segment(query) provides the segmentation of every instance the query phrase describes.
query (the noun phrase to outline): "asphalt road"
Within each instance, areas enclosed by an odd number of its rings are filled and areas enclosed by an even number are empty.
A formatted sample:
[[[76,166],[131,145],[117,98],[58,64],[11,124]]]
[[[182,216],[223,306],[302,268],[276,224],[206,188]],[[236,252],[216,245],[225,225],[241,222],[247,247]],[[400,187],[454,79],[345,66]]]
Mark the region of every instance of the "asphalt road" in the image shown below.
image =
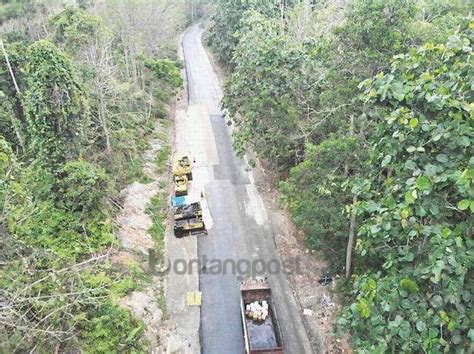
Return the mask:
[[[236,157],[232,149],[229,129],[218,105],[223,94],[219,82],[201,42],[202,30],[197,25],[189,29],[184,36],[182,43],[187,75],[189,104],[207,108],[209,124],[203,144],[209,144],[213,147],[202,151],[214,151],[213,156],[200,155],[199,160],[209,158],[207,169],[208,177],[203,187],[209,210],[212,217],[212,226],[209,230],[209,235],[198,237],[198,255],[201,260],[204,256],[209,260],[227,260],[227,273],[211,274],[216,263],[209,263],[210,267],[206,268],[207,274],[200,275],[200,286],[203,296],[203,302],[201,308],[201,348],[203,353],[242,353],[244,349],[240,311],[239,279],[232,271],[231,261],[240,261],[241,271],[246,268],[242,260],[252,261],[257,259],[267,261],[279,259],[271,229],[262,201],[254,184],[252,173],[246,170],[246,165],[243,160]],[[311,353],[312,349],[303,325],[301,311],[297,306],[289,284],[284,273],[271,275],[267,274],[273,291],[284,340],[285,353]],[[204,161],[195,162],[202,165]]]

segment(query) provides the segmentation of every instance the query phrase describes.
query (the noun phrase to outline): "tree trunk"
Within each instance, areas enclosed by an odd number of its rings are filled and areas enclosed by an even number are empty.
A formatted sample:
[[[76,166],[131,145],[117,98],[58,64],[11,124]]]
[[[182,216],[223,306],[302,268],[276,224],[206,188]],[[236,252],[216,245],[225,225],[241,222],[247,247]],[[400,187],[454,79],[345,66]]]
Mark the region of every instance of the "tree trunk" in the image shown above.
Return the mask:
[[[302,31],[302,35],[305,36],[307,32],[307,28],[310,22],[311,12],[311,1],[309,0],[304,0],[303,3],[304,8],[303,9],[303,18]]]
[[[138,63],[136,59],[132,59],[131,62],[133,71],[132,72],[132,76],[135,87],[138,91],[140,89],[139,74],[139,67]]]
[[[345,273],[346,279],[350,277],[352,273],[352,254],[355,235],[355,229],[356,217],[355,206],[357,202],[359,196],[355,195],[353,196],[352,211],[351,209],[350,224],[349,237],[347,245],[346,256],[346,275]]]
[[[284,0],[280,0],[280,26],[281,34],[285,33],[284,32],[284,8],[285,4]]]
[[[352,255],[355,232],[355,227],[356,217],[355,206],[358,199],[358,195],[353,195],[353,199],[350,220],[350,224],[349,237],[346,252],[346,278],[350,277],[352,273]],[[354,134],[354,115],[350,115],[350,135],[353,136]],[[346,163],[346,168],[345,172],[347,178],[348,175],[348,166]]]
[[[106,151],[109,156],[111,155],[112,151],[107,123],[106,110],[106,105],[104,96],[102,92],[100,94],[99,110],[99,114],[102,127],[105,138],[106,144]]]
[[[20,101],[20,104],[23,109],[23,105],[20,91],[17,83],[11,66],[8,57],[8,55],[4,46],[3,42],[4,41],[0,39],[0,46],[2,50],[5,60],[15,88],[18,100]],[[12,115],[11,119],[13,127],[21,148],[23,152],[25,152],[25,148],[22,136],[17,123],[14,116]]]
[[[125,67],[125,71],[127,78],[130,78],[129,62],[128,55],[128,48],[126,44],[124,44],[124,51]]]

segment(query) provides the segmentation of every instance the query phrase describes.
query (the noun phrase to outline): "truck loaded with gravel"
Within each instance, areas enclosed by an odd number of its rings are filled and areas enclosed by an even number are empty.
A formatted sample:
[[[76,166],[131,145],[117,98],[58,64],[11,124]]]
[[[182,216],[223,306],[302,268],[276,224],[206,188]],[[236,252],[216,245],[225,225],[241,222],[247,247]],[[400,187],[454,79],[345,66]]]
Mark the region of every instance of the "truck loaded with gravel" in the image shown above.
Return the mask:
[[[246,354],[267,354],[284,353],[283,349],[282,336],[270,286],[266,278],[260,277],[245,280],[241,282],[241,314],[245,347]]]

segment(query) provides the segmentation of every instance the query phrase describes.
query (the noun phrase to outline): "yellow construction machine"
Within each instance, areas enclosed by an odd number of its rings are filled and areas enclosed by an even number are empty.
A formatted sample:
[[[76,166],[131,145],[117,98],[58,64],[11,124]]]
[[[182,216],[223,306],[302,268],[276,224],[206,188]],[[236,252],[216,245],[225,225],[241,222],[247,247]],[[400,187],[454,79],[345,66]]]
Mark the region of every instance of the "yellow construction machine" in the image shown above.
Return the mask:
[[[177,198],[175,196],[173,205],[174,227],[174,233],[177,238],[181,237],[195,235],[203,235],[207,234],[207,230],[206,230],[202,215],[202,210],[201,206],[199,202],[190,202],[185,200],[186,197]],[[183,198],[182,202],[181,198]]]
[[[185,175],[190,182],[192,179],[192,170],[191,161],[189,157],[185,155],[180,158],[175,159],[173,163],[173,175],[178,176],[180,176]]]
[[[188,179],[186,175],[175,175],[174,178],[174,184],[175,196],[184,196],[188,194]]]
[[[174,233],[177,238],[186,236],[199,235],[203,235],[207,234],[207,233],[202,217],[195,217],[197,218],[183,219],[175,221],[174,229]]]

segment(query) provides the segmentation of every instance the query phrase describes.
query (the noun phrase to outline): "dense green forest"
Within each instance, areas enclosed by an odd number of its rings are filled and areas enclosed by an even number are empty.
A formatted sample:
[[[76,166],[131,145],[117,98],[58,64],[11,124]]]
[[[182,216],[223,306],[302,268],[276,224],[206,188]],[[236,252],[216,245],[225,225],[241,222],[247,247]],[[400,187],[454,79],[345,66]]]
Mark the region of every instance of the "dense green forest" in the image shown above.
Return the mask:
[[[178,38],[189,22],[204,17],[211,6],[214,11],[207,24],[206,41],[226,73],[223,104],[233,123],[233,145],[238,154],[248,153],[276,177],[281,206],[287,208],[295,225],[304,233],[306,246],[326,262],[332,276],[339,275],[335,290],[342,305],[337,331],[342,335],[348,334],[353,351],[364,353],[468,353],[474,351],[473,269],[474,153],[474,71],[471,63],[474,25],[470,0],[135,0],[131,1],[67,0],[0,0],[0,352],[145,352],[147,347],[143,322],[120,304],[120,300],[151,280],[140,265],[115,261],[119,248],[114,220],[121,207],[120,191],[133,181],[147,182],[141,158],[159,121],[165,126],[173,97],[183,85],[177,51]],[[156,196],[147,209],[157,219],[150,230],[160,249],[163,245],[163,196]],[[163,168],[170,152],[169,145],[158,152],[156,163]]]
[[[391,352],[472,352],[474,347],[473,276],[473,214],[474,209],[473,100],[474,74],[471,61],[474,30],[469,1],[431,0],[269,1],[219,1],[209,27],[207,42],[227,73],[223,104],[235,124],[234,147],[238,153],[251,152],[278,175],[283,204],[287,206],[295,224],[305,232],[308,247],[327,259],[333,274],[345,275],[337,286],[344,309],[338,322],[341,330],[351,332],[354,351],[370,353]]]
[[[79,6],[68,6],[59,1],[3,1],[0,5],[0,306],[0,352],[121,352],[142,351],[145,347],[141,337],[143,325],[118,303],[119,299],[142,284],[146,277],[137,265],[117,264],[112,260],[117,248],[113,218],[120,206],[119,191],[128,183],[145,178],[140,161],[149,136],[159,119],[167,119],[167,106],[182,81],[176,55],[177,39],[185,24],[185,3],[180,1],[78,2]]]

